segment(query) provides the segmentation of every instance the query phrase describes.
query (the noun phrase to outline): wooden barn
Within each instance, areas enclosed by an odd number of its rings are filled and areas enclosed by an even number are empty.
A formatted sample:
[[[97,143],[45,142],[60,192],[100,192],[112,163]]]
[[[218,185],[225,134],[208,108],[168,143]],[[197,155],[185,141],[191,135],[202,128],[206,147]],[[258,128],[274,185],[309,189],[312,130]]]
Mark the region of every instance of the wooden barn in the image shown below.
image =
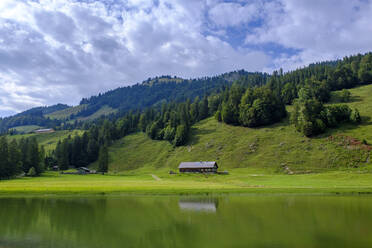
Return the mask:
[[[184,162],[180,163],[179,167],[179,172],[182,173],[186,172],[201,173],[217,173],[218,166],[216,162],[214,161],[202,161],[198,162]]]

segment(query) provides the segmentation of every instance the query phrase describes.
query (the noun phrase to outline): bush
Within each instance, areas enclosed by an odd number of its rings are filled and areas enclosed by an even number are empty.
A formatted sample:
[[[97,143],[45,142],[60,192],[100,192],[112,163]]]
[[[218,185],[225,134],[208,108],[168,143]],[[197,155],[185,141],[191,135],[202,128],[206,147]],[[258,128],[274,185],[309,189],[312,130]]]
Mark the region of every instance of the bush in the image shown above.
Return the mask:
[[[28,172],[27,175],[28,176],[32,177],[37,176],[36,169],[33,167],[31,167]]]
[[[355,123],[360,123],[361,121],[361,117],[359,112],[358,109],[354,109],[354,111],[353,109],[350,116],[350,120]]]

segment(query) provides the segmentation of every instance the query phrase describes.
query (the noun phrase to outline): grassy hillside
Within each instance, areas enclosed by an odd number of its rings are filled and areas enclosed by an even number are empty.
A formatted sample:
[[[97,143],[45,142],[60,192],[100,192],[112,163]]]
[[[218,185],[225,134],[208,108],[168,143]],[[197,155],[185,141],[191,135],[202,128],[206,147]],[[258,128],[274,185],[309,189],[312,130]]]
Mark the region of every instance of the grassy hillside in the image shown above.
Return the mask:
[[[109,114],[115,113],[119,110],[115,109],[114,109],[106,105],[104,105],[94,113],[93,114],[86,117],[80,117],[76,119],[80,121],[92,120],[96,119],[102,116],[111,115]]]
[[[76,106],[72,107],[59,111],[54,112],[44,116],[51,118],[52,119],[64,120],[68,118],[73,114],[76,114],[83,110],[87,108],[87,104],[83,104]],[[111,114],[117,112],[117,109],[114,109],[106,105],[104,106],[103,106],[94,113],[92,115],[85,117],[78,117],[77,120],[81,121],[92,120],[96,119],[102,116]]]
[[[328,130],[325,134],[312,138],[307,138],[295,131],[293,126],[289,124],[288,118],[280,123],[262,128],[248,128],[232,126],[217,122],[212,117],[195,125],[192,130],[192,138],[187,146],[174,148],[166,141],[152,141],[144,133],[139,133],[128,136],[116,142],[110,149],[110,169],[114,172],[126,172],[135,170],[137,172],[150,172],[156,170],[160,173],[165,173],[171,169],[175,171],[180,161],[201,161],[210,160],[217,161],[222,170],[247,170],[259,173],[287,173],[287,174],[320,172],[338,169],[345,170],[367,171],[372,169],[369,157],[369,147],[358,142],[364,140],[372,143],[372,85],[352,89],[352,100],[348,105],[359,108],[363,121],[360,125],[345,124],[338,128]],[[289,106],[288,111],[292,111]]]
[[[11,129],[15,129],[17,132],[22,133],[30,133],[38,129],[42,128],[41,126],[35,125],[27,125],[23,126],[18,126]]]
[[[45,117],[50,117],[48,118],[54,119],[63,120],[69,117],[73,114],[76,114],[87,107],[87,105],[85,104],[81,104],[83,105],[80,105],[68,108],[58,111],[45,115]]]
[[[36,134],[36,133],[21,135],[17,135],[9,136],[9,139],[16,139],[18,140],[22,138],[22,137],[26,138],[27,137],[35,137],[40,145],[43,145],[46,151],[50,151],[55,148],[59,140],[62,140],[70,135],[73,137],[74,136],[78,134],[80,134],[81,135],[83,131],[79,130],[75,130],[71,131],[67,130],[62,130],[64,131],[57,131],[52,133],[48,133]]]

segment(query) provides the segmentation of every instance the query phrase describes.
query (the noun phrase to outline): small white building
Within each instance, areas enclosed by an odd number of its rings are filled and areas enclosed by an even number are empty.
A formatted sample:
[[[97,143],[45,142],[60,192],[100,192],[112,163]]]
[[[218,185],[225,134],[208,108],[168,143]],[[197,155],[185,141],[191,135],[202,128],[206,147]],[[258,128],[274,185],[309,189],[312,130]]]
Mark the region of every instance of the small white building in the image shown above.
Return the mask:
[[[50,133],[55,132],[55,130],[51,128],[47,128],[49,129],[40,129],[33,131],[36,133]]]

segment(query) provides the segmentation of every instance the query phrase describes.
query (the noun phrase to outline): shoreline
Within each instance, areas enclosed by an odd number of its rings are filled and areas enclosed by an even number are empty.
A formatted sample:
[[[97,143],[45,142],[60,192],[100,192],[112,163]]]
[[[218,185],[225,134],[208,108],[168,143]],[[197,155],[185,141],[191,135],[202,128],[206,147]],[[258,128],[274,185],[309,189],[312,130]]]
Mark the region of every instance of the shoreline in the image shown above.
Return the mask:
[[[0,190],[0,198],[17,197],[26,197],[41,196],[45,197],[58,196],[135,196],[204,196],[209,197],[245,195],[246,196],[258,196],[260,195],[265,196],[272,195],[276,196],[283,195],[319,196],[351,196],[349,195],[358,196],[363,196],[372,195],[372,187],[362,188],[349,187],[345,188],[252,188],[223,190],[191,190],[183,189],[143,190],[129,190],[131,189],[121,190],[102,191],[96,190],[20,190],[7,190],[9,191]]]

